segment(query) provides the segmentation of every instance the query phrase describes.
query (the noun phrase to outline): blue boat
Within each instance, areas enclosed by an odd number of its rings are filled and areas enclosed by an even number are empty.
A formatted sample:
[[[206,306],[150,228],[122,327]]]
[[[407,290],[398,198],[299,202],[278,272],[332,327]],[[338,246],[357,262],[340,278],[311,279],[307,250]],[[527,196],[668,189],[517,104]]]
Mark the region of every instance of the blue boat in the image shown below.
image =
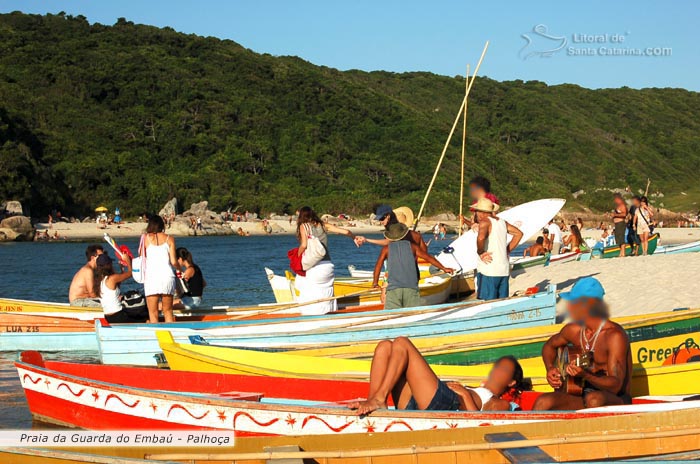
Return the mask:
[[[426,313],[422,319],[418,315],[387,318],[365,323],[357,327],[323,328],[292,333],[266,333],[264,323],[248,327],[252,330],[248,334],[235,333],[241,328],[225,327],[202,329],[174,329],[170,331],[178,343],[189,343],[190,337],[197,336],[204,337],[210,344],[257,349],[292,349],[296,347],[323,344],[339,344],[390,339],[402,336],[415,338],[448,335],[463,335],[498,329],[519,328],[555,324],[555,286],[551,285],[547,291],[533,295],[468,305],[447,305],[446,311]],[[155,335],[156,330],[162,330],[165,325],[137,325],[104,326],[96,320],[96,328],[100,358],[106,364],[157,365],[156,355],[161,352]]]

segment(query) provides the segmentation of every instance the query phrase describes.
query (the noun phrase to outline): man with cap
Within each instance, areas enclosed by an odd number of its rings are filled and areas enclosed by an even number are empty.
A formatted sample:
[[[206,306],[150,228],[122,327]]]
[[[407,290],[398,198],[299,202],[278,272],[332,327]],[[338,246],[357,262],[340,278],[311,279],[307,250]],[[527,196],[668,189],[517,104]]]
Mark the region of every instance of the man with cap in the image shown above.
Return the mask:
[[[621,326],[609,320],[609,310],[603,299],[605,292],[600,282],[591,276],[579,279],[571,291],[560,294],[561,298],[567,301],[567,310],[572,322],[564,326],[560,332],[549,339],[543,347],[542,356],[547,372],[548,383],[557,391],[541,395],[534,404],[533,409],[540,410],[573,410],[611,405],[631,404],[630,388],[631,384],[632,362],[630,344],[627,334]],[[583,387],[581,395],[571,394],[566,390],[567,380],[557,365],[558,350],[570,345],[570,363],[564,368],[566,378],[576,378]],[[580,360],[588,358],[589,368]],[[581,355],[571,356],[573,351],[580,351]]]
[[[400,207],[395,210],[389,205],[383,204],[377,207],[375,214],[376,220],[386,229],[393,224],[402,223],[406,225],[409,229],[408,237],[410,241],[427,253],[427,245],[423,239],[421,234],[415,230],[411,230],[414,220],[413,212],[408,207]],[[354,240],[358,247],[368,243],[376,245],[385,246],[391,242],[385,238],[380,240],[367,238],[363,236],[356,236]]]
[[[453,270],[444,266],[432,256],[423,250],[412,241],[409,235],[409,229],[405,224],[395,223],[388,226],[384,234],[385,238],[389,241],[388,245],[383,246],[375,266],[373,277],[373,287],[379,287],[379,279],[384,262],[387,261],[388,277],[385,300],[385,309],[394,309],[420,306],[419,277],[417,258],[423,259],[447,273],[452,273]]]
[[[475,211],[476,221],[478,225],[477,240],[477,251],[479,258],[477,265],[477,298],[483,300],[490,300],[509,297],[509,285],[510,269],[509,254],[518,246],[524,234],[516,227],[494,215],[500,207],[487,198],[482,198],[470,207]],[[513,237],[508,243],[508,233]]]

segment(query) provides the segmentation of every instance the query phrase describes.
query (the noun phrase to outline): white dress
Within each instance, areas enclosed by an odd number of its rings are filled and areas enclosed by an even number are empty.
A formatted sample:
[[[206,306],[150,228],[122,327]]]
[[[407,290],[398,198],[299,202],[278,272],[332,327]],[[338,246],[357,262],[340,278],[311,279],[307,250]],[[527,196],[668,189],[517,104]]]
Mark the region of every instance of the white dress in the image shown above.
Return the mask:
[[[145,296],[159,295],[174,295],[176,283],[174,273],[170,263],[170,258],[168,240],[159,245],[149,244],[146,249],[146,268],[144,286]]]

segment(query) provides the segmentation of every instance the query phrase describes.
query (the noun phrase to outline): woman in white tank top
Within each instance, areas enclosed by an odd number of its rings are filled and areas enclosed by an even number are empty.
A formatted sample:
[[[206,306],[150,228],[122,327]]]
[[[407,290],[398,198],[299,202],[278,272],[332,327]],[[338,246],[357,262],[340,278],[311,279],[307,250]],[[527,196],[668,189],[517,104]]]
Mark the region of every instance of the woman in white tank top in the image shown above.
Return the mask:
[[[108,322],[114,323],[131,322],[145,322],[145,316],[140,320],[133,317],[125,312],[122,304],[120,288],[120,284],[132,276],[132,271],[131,260],[127,255],[123,258],[127,265],[126,269],[122,268],[122,272],[117,274],[114,270],[112,260],[106,252],[97,257],[95,272],[96,276],[94,280],[95,292],[100,297],[100,303],[103,309],[104,315]]]
[[[173,269],[177,266],[175,242],[172,237],[164,233],[165,227],[163,219],[156,215],[149,219],[145,237],[145,259],[146,263],[145,270],[144,288],[149,314],[149,322],[158,323],[159,309],[163,311],[165,322],[174,322],[173,309],[173,298],[176,288],[175,275]]]

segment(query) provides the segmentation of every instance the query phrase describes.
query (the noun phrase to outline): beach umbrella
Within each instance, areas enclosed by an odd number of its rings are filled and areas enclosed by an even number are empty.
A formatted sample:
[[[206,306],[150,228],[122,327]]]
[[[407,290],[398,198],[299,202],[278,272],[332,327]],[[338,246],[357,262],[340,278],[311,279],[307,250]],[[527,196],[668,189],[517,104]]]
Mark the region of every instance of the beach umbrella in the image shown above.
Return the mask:
[[[103,206],[99,206],[99,207],[95,209],[95,212],[107,212],[108,210],[107,208]]]

